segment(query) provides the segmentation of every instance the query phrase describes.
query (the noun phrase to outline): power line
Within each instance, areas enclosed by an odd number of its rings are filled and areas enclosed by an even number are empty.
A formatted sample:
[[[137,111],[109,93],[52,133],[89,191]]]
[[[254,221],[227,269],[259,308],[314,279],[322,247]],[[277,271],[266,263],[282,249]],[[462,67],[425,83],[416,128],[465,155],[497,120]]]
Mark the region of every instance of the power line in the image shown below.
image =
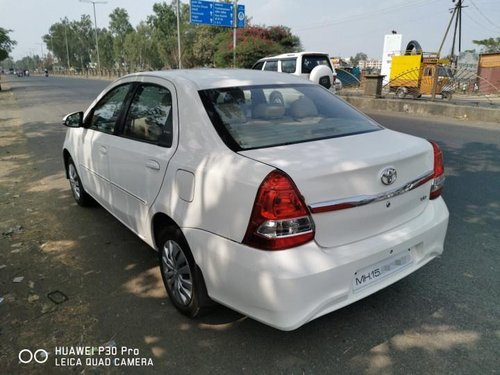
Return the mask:
[[[469,1],[472,5],[485,20],[489,23],[496,28],[500,30],[500,26],[492,21],[480,10],[472,0],[469,0]]]
[[[464,13],[467,18],[475,24],[475,26],[478,26],[477,30],[484,30],[491,33],[496,33],[497,31],[492,29],[481,23],[474,18],[470,15],[468,13]]]
[[[434,0],[417,0],[412,2],[408,2],[402,5],[383,8],[362,14],[355,15],[334,21],[328,22],[323,22],[314,24],[304,27],[295,27],[294,30],[297,31],[304,31],[308,30],[324,28],[365,18],[370,17],[381,14],[385,14],[397,11],[408,8],[416,7],[427,4],[435,2]]]

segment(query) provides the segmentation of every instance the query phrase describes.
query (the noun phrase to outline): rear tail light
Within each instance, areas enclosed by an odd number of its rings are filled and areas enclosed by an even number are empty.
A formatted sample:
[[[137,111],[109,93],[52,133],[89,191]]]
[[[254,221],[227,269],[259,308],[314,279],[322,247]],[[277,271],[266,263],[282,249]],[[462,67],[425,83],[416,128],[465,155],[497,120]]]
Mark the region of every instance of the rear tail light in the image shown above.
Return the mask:
[[[259,187],[248,226],[243,243],[249,246],[265,250],[281,250],[297,246],[310,241],[314,238],[314,225],[303,199],[295,185],[288,175],[280,171],[275,170],[267,175]]]
[[[441,194],[444,186],[445,179],[444,172],[444,168],[443,155],[441,150],[436,142],[430,141],[433,147],[434,155],[434,167],[433,182],[431,188],[430,195],[430,199],[434,199],[438,198]]]

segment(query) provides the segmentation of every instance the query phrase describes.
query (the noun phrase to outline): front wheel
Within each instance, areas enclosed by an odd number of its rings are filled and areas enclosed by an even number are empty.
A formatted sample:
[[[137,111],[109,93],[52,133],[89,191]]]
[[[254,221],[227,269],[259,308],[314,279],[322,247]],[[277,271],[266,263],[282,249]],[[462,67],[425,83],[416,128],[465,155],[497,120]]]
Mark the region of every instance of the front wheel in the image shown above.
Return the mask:
[[[183,314],[193,318],[207,311],[211,304],[201,272],[197,267],[186,240],[179,229],[174,230],[166,230],[160,237],[159,259],[162,278],[168,295],[174,307]]]
[[[89,194],[85,190],[83,186],[73,161],[70,157],[67,163],[67,173],[69,180],[72,193],[74,198],[78,205],[83,206],[89,206],[93,204],[93,200]]]

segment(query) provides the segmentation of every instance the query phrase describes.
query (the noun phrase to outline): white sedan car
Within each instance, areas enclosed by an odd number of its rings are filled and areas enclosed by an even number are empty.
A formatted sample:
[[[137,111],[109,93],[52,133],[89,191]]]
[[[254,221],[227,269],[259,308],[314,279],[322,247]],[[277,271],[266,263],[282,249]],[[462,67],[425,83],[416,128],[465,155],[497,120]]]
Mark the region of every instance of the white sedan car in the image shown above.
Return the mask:
[[[191,317],[198,315],[215,301],[278,329],[293,330],[309,321],[359,300],[409,275],[442,253],[449,213],[441,195],[444,179],[443,155],[436,143],[386,129],[362,114],[321,86],[290,75],[252,70],[180,70],[132,74],[118,79],[102,92],[86,111],[69,114],[63,120],[68,129],[63,148],[63,158],[74,198],[82,207],[95,200],[158,252],[161,272],[170,300],[179,311]],[[278,102],[271,100],[277,96],[284,99]]]

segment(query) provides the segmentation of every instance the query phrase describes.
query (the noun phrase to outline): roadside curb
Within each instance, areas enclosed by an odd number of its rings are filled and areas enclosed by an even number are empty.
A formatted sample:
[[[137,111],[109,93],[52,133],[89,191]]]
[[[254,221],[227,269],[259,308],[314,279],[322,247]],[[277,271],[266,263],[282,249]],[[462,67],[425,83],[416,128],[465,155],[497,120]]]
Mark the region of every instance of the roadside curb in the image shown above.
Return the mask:
[[[426,102],[414,100],[407,100],[375,98],[352,96],[344,96],[340,95],[340,97],[357,108],[363,111],[378,111],[397,112],[429,116],[436,116],[447,117],[472,121],[476,121],[491,122],[500,124],[500,109],[474,107],[432,102]]]

